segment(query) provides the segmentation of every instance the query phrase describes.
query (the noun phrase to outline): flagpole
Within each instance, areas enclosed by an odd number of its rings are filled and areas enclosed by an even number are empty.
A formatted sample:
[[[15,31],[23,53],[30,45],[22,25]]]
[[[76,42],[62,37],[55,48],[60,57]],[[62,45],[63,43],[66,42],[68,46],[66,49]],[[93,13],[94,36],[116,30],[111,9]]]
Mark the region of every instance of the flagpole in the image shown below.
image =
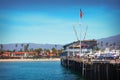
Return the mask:
[[[81,21],[79,21],[80,25],[79,23],[80,29],[80,54],[82,54],[82,50],[81,46],[82,42],[81,44],[82,36],[82,31],[81,27],[82,23],[82,16],[83,14],[81,8],[80,11],[80,16],[79,20]]]
[[[82,31],[81,33],[82,28],[80,31],[80,52],[82,55],[82,47],[81,49],[82,43],[81,44],[82,37]],[[82,24],[82,19],[83,13],[81,9],[80,10],[80,17],[81,23],[80,27]],[[84,56],[83,58],[83,65],[82,72],[82,76],[84,76]]]

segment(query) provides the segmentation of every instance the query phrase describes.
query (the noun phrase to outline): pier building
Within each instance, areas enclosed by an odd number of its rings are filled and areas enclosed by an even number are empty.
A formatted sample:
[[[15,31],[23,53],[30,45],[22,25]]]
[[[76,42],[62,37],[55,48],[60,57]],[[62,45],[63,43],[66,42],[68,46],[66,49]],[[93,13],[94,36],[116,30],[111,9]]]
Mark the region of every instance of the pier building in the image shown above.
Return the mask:
[[[63,47],[63,52],[61,53],[61,57],[72,56],[83,56],[81,55],[92,53],[93,51],[97,46],[97,41],[95,40],[83,40],[82,42],[81,40],[81,45],[80,44],[80,41],[76,41],[65,45]],[[81,53],[80,52],[80,46],[81,46]]]
[[[61,54],[61,64],[62,66],[71,70],[77,72],[85,78],[85,80],[120,80],[120,59],[101,59],[103,60],[95,59],[90,59],[89,61],[89,58],[84,58],[85,54],[92,54],[94,49],[97,47],[97,41],[95,40],[84,40],[86,41],[81,41],[81,47],[80,45],[80,41],[73,42],[65,45],[62,47],[64,48],[62,53]]]

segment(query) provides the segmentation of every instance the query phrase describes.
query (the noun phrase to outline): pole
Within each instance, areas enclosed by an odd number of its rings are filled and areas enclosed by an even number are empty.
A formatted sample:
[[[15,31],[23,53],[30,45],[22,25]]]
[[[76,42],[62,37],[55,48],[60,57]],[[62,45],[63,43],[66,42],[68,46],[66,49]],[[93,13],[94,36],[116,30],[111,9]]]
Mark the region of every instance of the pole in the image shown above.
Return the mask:
[[[86,28],[86,32],[85,32],[83,40],[85,40],[86,34],[87,34],[88,26]]]
[[[75,26],[73,26],[73,29],[75,33],[77,40],[79,40],[76,29],[75,30]]]
[[[81,39],[82,41],[82,29],[80,29],[80,54],[82,54],[82,47],[81,49],[82,44]],[[80,16],[81,20],[80,18],[81,22],[81,26],[82,24],[82,19],[83,13],[81,9],[80,10]],[[83,61],[82,72],[83,77],[84,75],[84,59],[83,57]]]
[[[82,34],[80,29],[80,54],[82,54],[82,40],[81,42],[82,38]],[[83,57],[83,61],[82,72],[82,76],[84,76],[84,59]]]

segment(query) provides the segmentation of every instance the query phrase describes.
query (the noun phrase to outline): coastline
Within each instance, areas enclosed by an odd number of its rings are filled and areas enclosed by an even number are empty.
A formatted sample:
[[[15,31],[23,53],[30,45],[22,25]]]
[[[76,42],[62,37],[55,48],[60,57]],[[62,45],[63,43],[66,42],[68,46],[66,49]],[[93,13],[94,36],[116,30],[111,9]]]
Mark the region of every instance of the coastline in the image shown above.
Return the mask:
[[[41,61],[60,61],[60,58],[46,58],[44,59],[0,59],[0,62],[28,62]]]

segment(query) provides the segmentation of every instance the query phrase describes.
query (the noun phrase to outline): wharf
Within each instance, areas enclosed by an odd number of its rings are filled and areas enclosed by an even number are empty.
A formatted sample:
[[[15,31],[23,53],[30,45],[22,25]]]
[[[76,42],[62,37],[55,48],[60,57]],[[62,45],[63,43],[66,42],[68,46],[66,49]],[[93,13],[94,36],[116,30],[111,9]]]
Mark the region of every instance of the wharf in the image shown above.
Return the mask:
[[[67,57],[65,58],[61,58],[61,65],[69,69],[79,73],[87,80],[120,80],[120,59],[114,60],[90,60],[90,61],[86,59],[71,57]]]

